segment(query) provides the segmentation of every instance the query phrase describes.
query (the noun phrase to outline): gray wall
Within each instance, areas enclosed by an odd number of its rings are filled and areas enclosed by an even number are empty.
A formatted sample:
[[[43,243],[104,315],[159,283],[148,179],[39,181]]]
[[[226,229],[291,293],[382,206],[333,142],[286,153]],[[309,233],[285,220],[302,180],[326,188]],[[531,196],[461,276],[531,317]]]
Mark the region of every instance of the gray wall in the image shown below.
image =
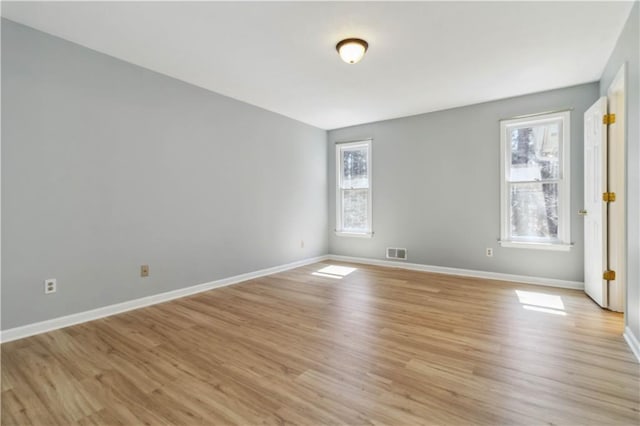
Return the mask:
[[[640,67],[640,17],[639,4],[636,2],[606,67],[600,82],[600,93],[604,96],[620,68],[625,62],[627,67],[626,82],[626,137],[627,149],[626,156],[627,188],[627,278],[626,323],[638,339],[640,339],[640,224],[638,219],[640,215]]]
[[[115,59],[12,22],[2,20],[2,328],[5,329],[327,253],[327,221],[326,132],[295,121]],[[58,278],[57,294],[44,295],[43,279]],[[151,277],[139,279],[139,265],[150,264]]]
[[[388,246],[408,248],[408,262],[423,264],[579,281],[583,281],[583,221],[576,213],[583,205],[583,112],[598,98],[598,83],[592,83],[574,87],[492,102],[330,131],[328,144],[329,168],[329,250],[334,254],[382,259]],[[516,248],[502,248],[497,243],[500,233],[499,151],[500,147],[499,119],[566,108],[571,108],[571,238],[575,245],[569,253]],[[375,235],[370,239],[335,236],[335,142],[363,139],[373,137],[373,228]],[[489,247],[494,248],[494,258],[486,257],[484,250]]]

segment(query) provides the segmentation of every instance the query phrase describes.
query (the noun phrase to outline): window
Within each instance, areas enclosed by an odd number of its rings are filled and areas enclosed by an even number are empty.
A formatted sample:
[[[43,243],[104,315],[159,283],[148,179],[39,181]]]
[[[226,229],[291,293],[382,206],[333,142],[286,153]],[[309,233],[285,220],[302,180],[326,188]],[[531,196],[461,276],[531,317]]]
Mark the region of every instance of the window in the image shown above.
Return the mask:
[[[371,140],[336,144],[336,158],[337,184],[336,203],[337,207],[336,234],[344,236],[351,236],[372,237],[372,219],[371,180]]]
[[[570,196],[569,177],[570,113],[566,111],[501,121],[501,246],[569,250],[570,244],[570,233],[569,206]]]

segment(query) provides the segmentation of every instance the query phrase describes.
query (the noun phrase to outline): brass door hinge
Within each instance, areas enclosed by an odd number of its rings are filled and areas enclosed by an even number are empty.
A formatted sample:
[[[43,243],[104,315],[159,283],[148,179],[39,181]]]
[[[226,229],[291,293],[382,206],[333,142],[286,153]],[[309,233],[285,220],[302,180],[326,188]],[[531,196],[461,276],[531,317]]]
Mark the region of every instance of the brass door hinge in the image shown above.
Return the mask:
[[[614,202],[616,199],[616,193],[614,192],[604,192],[602,196],[604,202]]]
[[[615,271],[611,270],[606,270],[608,271],[604,271],[603,275],[603,279],[608,281],[612,281],[615,280],[616,276],[616,275]]]
[[[603,115],[603,124],[608,125],[612,124],[616,122],[616,115],[612,113],[613,114],[607,114]]]
[[[614,114],[606,114],[602,116],[602,124],[612,124],[616,122],[616,115]]]

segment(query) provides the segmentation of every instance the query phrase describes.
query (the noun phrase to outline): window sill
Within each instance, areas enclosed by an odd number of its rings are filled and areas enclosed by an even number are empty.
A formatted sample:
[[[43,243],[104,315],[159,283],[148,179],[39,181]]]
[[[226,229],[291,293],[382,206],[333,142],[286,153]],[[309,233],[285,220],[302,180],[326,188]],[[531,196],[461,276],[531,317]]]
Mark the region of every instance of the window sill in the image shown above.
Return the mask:
[[[535,249],[539,250],[560,251],[569,251],[574,244],[560,243],[541,243],[535,242],[513,241],[499,241],[500,247],[514,248]]]
[[[335,236],[346,237],[367,238],[372,238],[373,236],[373,232],[365,233],[348,232],[344,231],[335,231]]]

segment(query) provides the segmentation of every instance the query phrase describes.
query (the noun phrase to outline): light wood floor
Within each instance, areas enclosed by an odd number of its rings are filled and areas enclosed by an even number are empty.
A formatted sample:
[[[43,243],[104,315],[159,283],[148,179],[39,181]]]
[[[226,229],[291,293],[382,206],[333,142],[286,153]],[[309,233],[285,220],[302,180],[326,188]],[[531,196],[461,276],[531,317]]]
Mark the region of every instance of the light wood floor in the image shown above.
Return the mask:
[[[181,424],[386,424],[401,425],[434,424],[446,425],[477,424],[639,424],[640,369],[622,338],[622,316],[599,308],[581,292],[366,266],[326,262],[2,345],[2,425]],[[339,280],[341,271],[330,270],[311,275],[331,264],[358,268]]]

